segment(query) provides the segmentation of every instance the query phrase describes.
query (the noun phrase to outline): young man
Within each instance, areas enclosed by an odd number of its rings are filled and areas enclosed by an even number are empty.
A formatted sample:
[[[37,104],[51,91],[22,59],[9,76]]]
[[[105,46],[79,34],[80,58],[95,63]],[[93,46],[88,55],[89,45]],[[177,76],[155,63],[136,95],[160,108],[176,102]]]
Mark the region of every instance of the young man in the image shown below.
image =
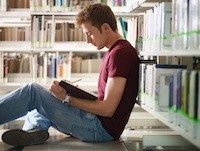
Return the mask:
[[[95,4],[87,7],[80,12],[76,17],[76,25],[82,28],[86,36],[87,42],[93,44],[97,49],[101,49],[106,46],[108,49],[103,58],[98,84],[98,99],[94,101],[89,100],[85,100],[71,96],[59,85],[59,81],[54,81],[48,90],[36,83],[28,84],[0,98],[0,125],[25,115],[30,110],[22,130],[12,130],[5,132],[2,136],[2,140],[6,143],[15,146],[25,146],[43,143],[48,139],[48,128],[51,126],[64,133],[69,134],[84,141],[92,141],[96,142],[117,140],[123,131],[136,101],[138,91],[139,67],[140,60],[135,50],[128,41],[124,40],[117,30],[117,25],[115,17],[110,8],[106,5],[99,4]]]

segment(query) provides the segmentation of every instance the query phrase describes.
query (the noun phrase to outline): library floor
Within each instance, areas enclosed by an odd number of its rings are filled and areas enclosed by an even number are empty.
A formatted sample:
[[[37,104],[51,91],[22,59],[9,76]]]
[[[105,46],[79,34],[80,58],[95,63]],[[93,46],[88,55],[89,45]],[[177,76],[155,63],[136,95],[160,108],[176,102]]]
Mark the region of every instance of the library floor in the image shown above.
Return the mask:
[[[68,136],[64,135],[61,133],[55,130],[50,128],[49,132],[50,136],[46,143],[44,144],[19,148],[15,148],[2,142],[2,141],[0,137],[0,151],[143,151],[141,150],[148,151],[155,151],[159,150],[166,151],[174,151],[178,150],[185,151],[198,151],[197,147],[191,146],[186,148],[184,147],[163,147],[165,148],[159,147],[148,147],[144,148],[142,142],[142,138],[144,134],[162,132],[155,129],[153,130],[141,129],[135,130],[125,129],[125,130],[121,137],[121,140],[112,142],[96,143],[83,142],[75,138]],[[8,129],[1,129],[0,131],[0,135],[1,137],[2,133],[6,131]],[[12,127],[9,124],[5,127],[14,128],[12,124],[16,122],[14,122],[11,123]],[[165,133],[169,133],[167,129]]]
[[[0,140],[0,151],[43,151],[81,151],[79,150],[88,151],[128,151],[123,141],[119,141],[109,142],[99,143],[83,142],[77,139],[63,134],[53,129],[50,129],[49,132],[50,132],[50,136],[46,143],[44,144],[32,146],[25,147],[21,147],[15,148],[2,142],[2,140]],[[4,131],[7,131],[5,130],[0,130],[0,137]],[[139,150],[141,149],[136,149]]]

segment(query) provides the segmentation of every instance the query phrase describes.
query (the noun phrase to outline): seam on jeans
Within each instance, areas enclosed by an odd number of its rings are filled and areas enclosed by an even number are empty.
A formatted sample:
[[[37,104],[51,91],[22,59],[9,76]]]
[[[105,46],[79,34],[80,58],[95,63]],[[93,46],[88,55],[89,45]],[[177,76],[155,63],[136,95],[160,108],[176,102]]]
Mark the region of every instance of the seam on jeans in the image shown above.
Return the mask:
[[[97,130],[94,130],[95,135],[94,133],[95,137],[95,141],[98,142],[98,135]]]

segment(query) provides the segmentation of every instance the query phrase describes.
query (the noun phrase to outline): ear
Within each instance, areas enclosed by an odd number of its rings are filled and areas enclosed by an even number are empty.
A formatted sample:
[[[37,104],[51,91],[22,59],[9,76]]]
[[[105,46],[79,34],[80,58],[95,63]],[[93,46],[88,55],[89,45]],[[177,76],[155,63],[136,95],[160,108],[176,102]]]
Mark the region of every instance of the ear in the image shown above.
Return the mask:
[[[102,32],[107,32],[105,33],[110,32],[111,28],[109,24],[108,23],[104,23],[101,27]]]

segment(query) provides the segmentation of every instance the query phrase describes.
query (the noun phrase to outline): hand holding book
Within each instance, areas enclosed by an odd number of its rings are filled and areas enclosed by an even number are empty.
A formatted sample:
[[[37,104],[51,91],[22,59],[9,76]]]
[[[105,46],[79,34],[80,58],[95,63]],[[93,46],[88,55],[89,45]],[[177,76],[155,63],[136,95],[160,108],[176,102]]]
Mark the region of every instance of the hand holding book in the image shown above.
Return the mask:
[[[68,94],[69,92],[70,96],[73,96],[79,98],[91,100],[96,100],[97,98],[97,96],[93,95],[95,94],[92,94],[73,85],[74,81],[73,83],[71,82],[69,82],[61,80],[59,83],[59,85],[61,85],[67,92]]]

